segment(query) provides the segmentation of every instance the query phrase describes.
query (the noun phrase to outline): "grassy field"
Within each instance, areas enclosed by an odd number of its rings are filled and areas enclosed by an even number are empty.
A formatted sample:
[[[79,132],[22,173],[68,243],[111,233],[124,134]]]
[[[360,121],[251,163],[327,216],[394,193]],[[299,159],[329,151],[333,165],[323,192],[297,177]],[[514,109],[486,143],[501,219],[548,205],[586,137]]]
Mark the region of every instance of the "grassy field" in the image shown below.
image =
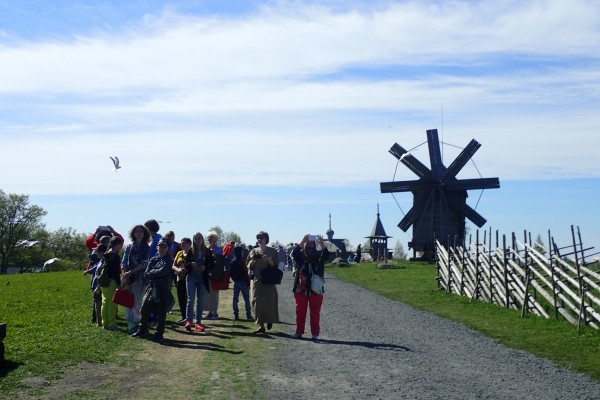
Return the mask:
[[[29,395],[47,391],[47,384],[31,389],[31,382],[40,379],[51,382],[63,378],[71,366],[89,365],[91,375],[96,367],[114,367],[120,370],[143,367],[147,363],[177,374],[182,353],[193,362],[201,362],[201,368],[194,370],[195,380],[190,387],[184,377],[174,385],[184,391],[179,395],[209,395],[213,398],[255,398],[260,396],[253,371],[272,344],[251,334],[254,327],[251,322],[236,323],[226,320],[232,316],[229,308],[231,291],[222,292],[220,315],[226,319],[212,325],[205,336],[187,337],[176,331],[167,332],[167,337],[180,342],[179,348],[171,346],[160,346],[148,341],[134,339],[122,334],[102,330],[90,322],[91,310],[91,297],[88,286],[90,280],[76,271],[0,276],[0,322],[8,323],[8,335],[6,341],[6,361],[0,368],[0,399],[25,389]],[[356,283],[388,297],[463,323],[508,346],[528,351],[600,380],[600,332],[590,329],[578,333],[575,327],[564,321],[549,320],[533,317],[521,318],[518,312],[452,295],[436,290],[434,265],[406,262],[395,269],[379,270],[372,264],[353,265],[349,267],[328,267],[328,271],[345,280]],[[97,393],[88,388],[82,388],[69,392],[63,398],[96,398]],[[124,348],[128,354],[158,355],[152,362],[124,356]],[[167,322],[175,322],[177,314],[170,314]],[[118,319],[119,327],[125,331],[125,321]],[[227,383],[217,385],[215,379]],[[52,393],[60,389],[53,386]]]
[[[576,327],[563,320],[546,319],[533,316],[520,318],[520,312],[477,301],[470,302],[468,298],[447,294],[437,289],[435,278],[435,266],[431,264],[400,261],[394,269],[377,269],[374,263],[352,264],[348,267],[328,267],[327,271],[346,281],[362,286],[389,298],[401,301],[416,308],[432,312],[442,317],[460,322],[511,348],[521,349],[548,359],[559,365],[584,373],[600,382],[600,331],[588,328],[579,333]]]
[[[252,334],[254,327],[253,322],[209,321],[206,334],[189,336],[167,328],[166,337],[176,343],[170,346],[161,346],[149,341],[132,338],[125,334],[126,326],[121,307],[117,322],[123,333],[106,331],[91,323],[91,295],[89,289],[89,278],[76,271],[49,273],[14,275],[0,275],[0,322],[7,323],[8,333],[4,342],[6,347],[5,363],[0,366],[0,398],[5,398],[12,393],[26,390],[26,396],[43,396],[50,383],[66,376],[72,367],[90,369],[79,373],[89,374],[90,381],[99,370],[108,369],[112,379],[128,380],[127,371],[146,367],[163,369],[181,380],[170,389],[167,396],[186,398],[190,395],[209,395],[213,398],[260,398],[252,372],[255,362],[269,344]],[[76,388],[77,382],[73,382],[71,388],[51,387],[53,395],[58,390],[65,390],[64,398],[98,398],[98,388],[86,387]],[[231,303],[231,291],[225,291],[221,297],[222,317],[232,318],[230,307],[224,306]],[[178,319],[179,312],[168,315],[167,325]],[[185,366],[193,363],[201,366],[192,370]],[[194,376],[190,379],[185,377],[186,370]],[[221,384],[215,384],[215,377],[219,377]],[[102,390],[110,390],[109,384]]]

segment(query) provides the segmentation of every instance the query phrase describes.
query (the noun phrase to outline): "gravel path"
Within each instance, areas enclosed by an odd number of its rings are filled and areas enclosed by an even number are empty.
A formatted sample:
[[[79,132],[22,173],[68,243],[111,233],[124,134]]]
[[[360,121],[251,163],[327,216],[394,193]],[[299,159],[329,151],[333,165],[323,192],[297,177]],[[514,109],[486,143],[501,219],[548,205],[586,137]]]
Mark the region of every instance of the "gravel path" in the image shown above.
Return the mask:
[[[281,324],[276,329],[287,334],[273,333],[276,350],[269,358],[260,384],[267,398],[278,399],[429,399],[533,399],[537,400],[560,399],[600,399],[600,384],[584,375],[571,372],[525,352],[507,348],[461,325],[426,312],[419,311],[328,275],[326,281],[326,296],[321,315],[321,341],[314,343],[307,339],[296,340],[286,335],[293,333],[295,328],[291,273],[286,273],[279,291]],[[307,317],[307,329],[309,334],[309,321]]]

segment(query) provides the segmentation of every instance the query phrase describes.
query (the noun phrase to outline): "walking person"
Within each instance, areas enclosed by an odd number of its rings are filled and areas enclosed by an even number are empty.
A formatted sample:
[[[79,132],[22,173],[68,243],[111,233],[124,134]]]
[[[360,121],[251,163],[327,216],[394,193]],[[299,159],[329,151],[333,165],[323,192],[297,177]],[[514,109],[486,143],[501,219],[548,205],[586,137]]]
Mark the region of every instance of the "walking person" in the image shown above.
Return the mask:
[[[230,264],[230,276],[234,283],[233,303],[232,303],[235,320],[239,320],[239,309],[238,305],[240,292],[241,293],[244,301],[247,320],[252,320],[251,308],[251,304],[249,296],[250,279],[248,273],[248,271],[243,254],[244,247],[240,246],[235,246],[233,250],[234,257]]]
[[[317,341],[320,334],[320,313],[323,301],[323,295],[321,290],[318,294],[311,289],[311,282],[315,274],[324,279],[324,265],[329,255],[328,251],[321,236],[313,237],[307,234],[303,238],[300,244],[296,246],[292,252],[292,256],[296,263],[298,269],[295,277],[293,289],[296,313],[296,330],[292,337],[295,338],[301,338],[305,331],[305,326],[307,309],[310,309],[310,324],[312,340]]]
[[[150,233],[144,225],[139,224],[133,227],[129,234],[131,241],[126,247],[122,262],[122,268],[124,272],[123,281],[127,285],[134,296],[134,306],[126,309],[125,316],[128,326],[128,333],[134,333],[141,319],[141,308],[145,288],[143,276],[149,259],[150,245],[149,247]]]
[[[198,232],[193,235],[192,249],[187,254],[184,265],[187,269],[186,284],[187,297],[185,329],[189,331],[193,329],[204,333],[205,328],[202,322],[203,305],[206,297],[206,293],[210,292],[209,278],[208,271],[214,262],[212,254],[209,248],[205,244],[203,235]],[[194,303],[196,303],[195,321],[195,325],[193,324],[194,320]]]
[[[167,309],[174,299],[171,293],[171,271],[172,261],[168,255],[168,241],[163,238],[158,241],[158,254],[150,259],[146,268],[144,275],[148,282],[142,303],[140,323],[138,329],[132,336],[135,337],[140,337],[148,334],[148,325],[151,312],[155,312],[157,319],[157,323],[154,338],[155,343],[164,343],[164,333]]]
[[[267,268],[278,268],[279,262],[277,251],[276,249],[267,245],[269,242],[269,236],[267,232],[259,231],[256,236],[258,246],[250,251],[249,258],[248,268],[253,276],[251,283],[251,300],[254,313],[258,327],[254,333],[264,333],[266,328],[271,329],[273,323],[279,322],[278,303],[278,293],[275,284],[263,284],[260,279],[261,271]]]

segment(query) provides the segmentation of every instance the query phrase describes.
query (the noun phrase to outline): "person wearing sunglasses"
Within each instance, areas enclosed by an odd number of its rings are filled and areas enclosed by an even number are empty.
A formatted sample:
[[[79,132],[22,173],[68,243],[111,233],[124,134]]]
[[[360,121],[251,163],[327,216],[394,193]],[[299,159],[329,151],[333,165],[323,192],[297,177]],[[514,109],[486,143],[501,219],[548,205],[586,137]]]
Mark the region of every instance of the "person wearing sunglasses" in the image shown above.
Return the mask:
[[[248,257],[248,268],[253,276],[251,283],[251,292],[252,306],[258,327],[255,332],[258,333],[265,333],[267,329],[271,329],[273,323],[279,322],[278,305],[278,292],[275,284],[266,284],[261,281],[261,271],[267,268],[273,268],[278,269],[279,263],[279,257],[275,248],[268,246],[269,240],[269,233],[261,231],[256,234],[257,246],[250,253]]]

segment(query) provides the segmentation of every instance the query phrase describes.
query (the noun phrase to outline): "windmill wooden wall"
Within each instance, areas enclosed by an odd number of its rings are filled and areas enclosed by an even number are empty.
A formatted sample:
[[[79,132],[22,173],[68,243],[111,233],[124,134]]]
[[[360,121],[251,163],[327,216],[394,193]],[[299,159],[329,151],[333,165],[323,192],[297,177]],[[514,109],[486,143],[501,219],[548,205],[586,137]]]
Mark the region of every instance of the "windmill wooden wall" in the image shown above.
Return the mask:
[[[587,325],[596,329],[600,329],[600,270],[598,258],[590,261],[590,252],[593,248],[584,249],[580,237],[578,243],[573,233],[572,251],[566,253],[558,248],[549,233],[549,248],[542,249],[537,245],[532,245],[525,233],[523,242],[518,241],[513,233],[509,245],[504,235],[500,246],[497,239],[495,248],[487,244],[492,242],[491,231],[488,239],[481,243],[477,232],[476,241],[465,247],[461,246],[444,247],[438,240],[436,244],[436,260],[438,285],[447,292],[469,297],[473,300],[478,300],[497,304],[501,306],[520,310],[522,316],[528,313],[547,318],[562,318],[578,326]],[[573,261],[564,261],[565,254]]]

